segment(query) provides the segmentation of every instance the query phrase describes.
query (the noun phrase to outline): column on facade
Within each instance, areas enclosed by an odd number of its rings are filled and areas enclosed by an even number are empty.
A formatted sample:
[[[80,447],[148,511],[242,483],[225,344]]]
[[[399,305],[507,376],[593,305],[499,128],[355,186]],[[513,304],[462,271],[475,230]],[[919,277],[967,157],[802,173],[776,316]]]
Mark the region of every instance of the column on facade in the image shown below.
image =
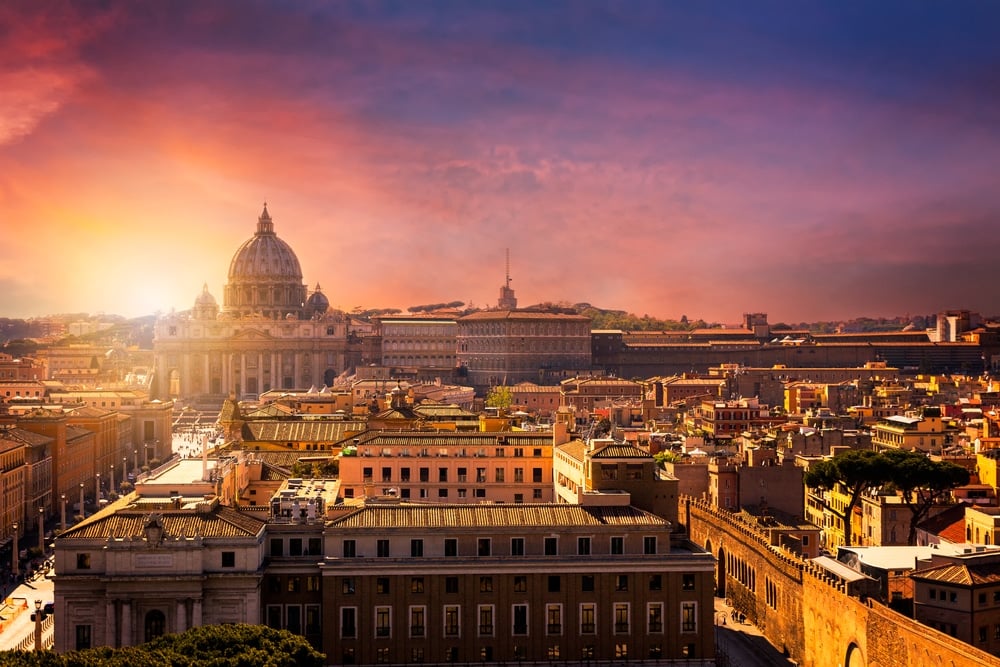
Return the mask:
[[[115,647],[121,646],[116,637],[116,631],[119,629],[115,621],[115,614],[117,605],[115,600],[111,600],[105,606],[106,617],[105,622],[105,645]]]
[[[237,393],[237,399],[242,398],[245,391],[246,383],[246,353],[239,353],[240,363],[240,379],[236,389]]]
[[[232,389],[232,376],[231,378],[232,369],[231,365],[232,357],[231,353],[224,351],[221,354],[221,377],[222,393],[227,396],[231,393]]]
[[[271,351],[271,358],[270,373],[272,390],[281,388],[281,377],[282,377],[280,365],[280,356],[277,352]]]
[[[192,603],[192,627],[199,627],[203,624],[202,619],[202,598],[195,598]]]
[[[293,380],[293,388],[299,386],[299,382],[301,377],[302,352],[295,352],[294,355]]]
[[[129,646],[133,645],[132,636],[132,615],[131,604],[129,600],[121,600],[121,646]]]
[[[257,353],[257,391],[258,395],[264,391],[265,391],[264,380],[264,370],[263,361],[264,355],[262,350]]]
[[[180,380],[178,389],[181,397],[191,396],[193,389],[191,378],[191,354],[190,350],[185,350],[182,356],[182,367]]]
[[[176,601],[176,633],[183,633],[187,628],[187,601],[184,599],[180,599]]]
[[[205,353],[203,366],[204,390],[205,393],[211,393],[212,389],[212,381],[210,371],[210,365],[211,351],[206,349]]]

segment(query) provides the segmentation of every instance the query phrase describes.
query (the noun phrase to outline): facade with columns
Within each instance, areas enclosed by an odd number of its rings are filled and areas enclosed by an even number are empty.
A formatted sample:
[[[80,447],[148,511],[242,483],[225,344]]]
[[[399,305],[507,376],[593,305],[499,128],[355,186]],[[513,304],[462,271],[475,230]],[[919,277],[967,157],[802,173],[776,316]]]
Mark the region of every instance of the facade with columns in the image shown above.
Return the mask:
[[[231,623],[260,623],[260,571],[263,565],[265,520],[218,504],[218,499],[185,503],[166,498],[140,503],[132,496],[70,528],[57,538],[55,608],[57,619],[54,643],[57,652],[101,646],[121,647],[141,644],[163,634],[181,632],[195,626]]]
[[[154,338],[154,396],[160,399],[224,398],[235,393],[236,398],[252,397],[271,390],[331,385],[335,377],[360,360],[360,345],[349,345],[349,319],[341,312],[330,309],[329,301],[318,284],[311,292],[304,285],[299,260],[289,245],[275,234],[273,222],[265,205],[253,237],[240,245],[231,262],[221,308],[205,285],[190,311],[173,312],[157,320]]]

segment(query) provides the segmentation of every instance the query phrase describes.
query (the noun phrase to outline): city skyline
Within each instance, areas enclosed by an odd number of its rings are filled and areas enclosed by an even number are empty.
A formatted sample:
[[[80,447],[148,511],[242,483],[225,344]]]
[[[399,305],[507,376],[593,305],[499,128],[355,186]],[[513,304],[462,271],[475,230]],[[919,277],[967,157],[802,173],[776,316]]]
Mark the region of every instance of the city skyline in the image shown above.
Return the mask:
[[[996,76],[1000,46],[991,36],[1000,5],[972,0],[940,6],[902,2],[523,3],[184,2],[167,4],[14,1],[0,5],[3,98],[0,102],[0,193],[9,232],[0,250],[0,316],[26,317],[65,312],[105,312],[133,316],[190,308],[204,283],[221,303],[229,259],[253,231],[265,200],[279,236],[296,251],[309,289],[319,283],[335,308],[387,308],[459,300],[482,307],[494,304],[504,279],[506,248],[519,304],[581,301],[661,318],[737,322],[741,312],[766,311],[771,321],[814,321],[968,308],[990,316],[1000,313],[1000,294],[991,289],[1000,196],[994,184],[1000,165],[1000,109]]]

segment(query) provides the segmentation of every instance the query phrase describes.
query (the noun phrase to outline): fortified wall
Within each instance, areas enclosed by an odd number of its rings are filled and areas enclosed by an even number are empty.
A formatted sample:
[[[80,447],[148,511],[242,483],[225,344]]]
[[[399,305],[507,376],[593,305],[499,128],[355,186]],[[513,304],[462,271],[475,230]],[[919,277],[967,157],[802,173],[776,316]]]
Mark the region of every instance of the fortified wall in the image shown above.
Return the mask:
[[[733,606],[755,624],[770,642],[804,667],[921,667],[927,665],[946,665],[950,667],[1000,666],[999,658],[898,613],[877,602],[851,597],[832,575],[783,547],[770,544],[764,533],[742,517],[695,498],[681,497],[680,519],[686,523],[691,541],[704,547],[716,557],[716,595],[727,597]]]

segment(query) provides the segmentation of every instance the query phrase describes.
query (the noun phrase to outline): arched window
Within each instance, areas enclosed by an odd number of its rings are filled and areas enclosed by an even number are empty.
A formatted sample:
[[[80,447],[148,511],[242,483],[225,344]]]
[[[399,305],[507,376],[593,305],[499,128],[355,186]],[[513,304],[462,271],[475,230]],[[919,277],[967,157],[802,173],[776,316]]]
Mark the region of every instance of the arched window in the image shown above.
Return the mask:
[[[148,642],[157,637],[162,636],[165,632],[165,616],[163,612],[159,610],[152,610],[146,613],[144,625],[145,635],[144,641]]]

